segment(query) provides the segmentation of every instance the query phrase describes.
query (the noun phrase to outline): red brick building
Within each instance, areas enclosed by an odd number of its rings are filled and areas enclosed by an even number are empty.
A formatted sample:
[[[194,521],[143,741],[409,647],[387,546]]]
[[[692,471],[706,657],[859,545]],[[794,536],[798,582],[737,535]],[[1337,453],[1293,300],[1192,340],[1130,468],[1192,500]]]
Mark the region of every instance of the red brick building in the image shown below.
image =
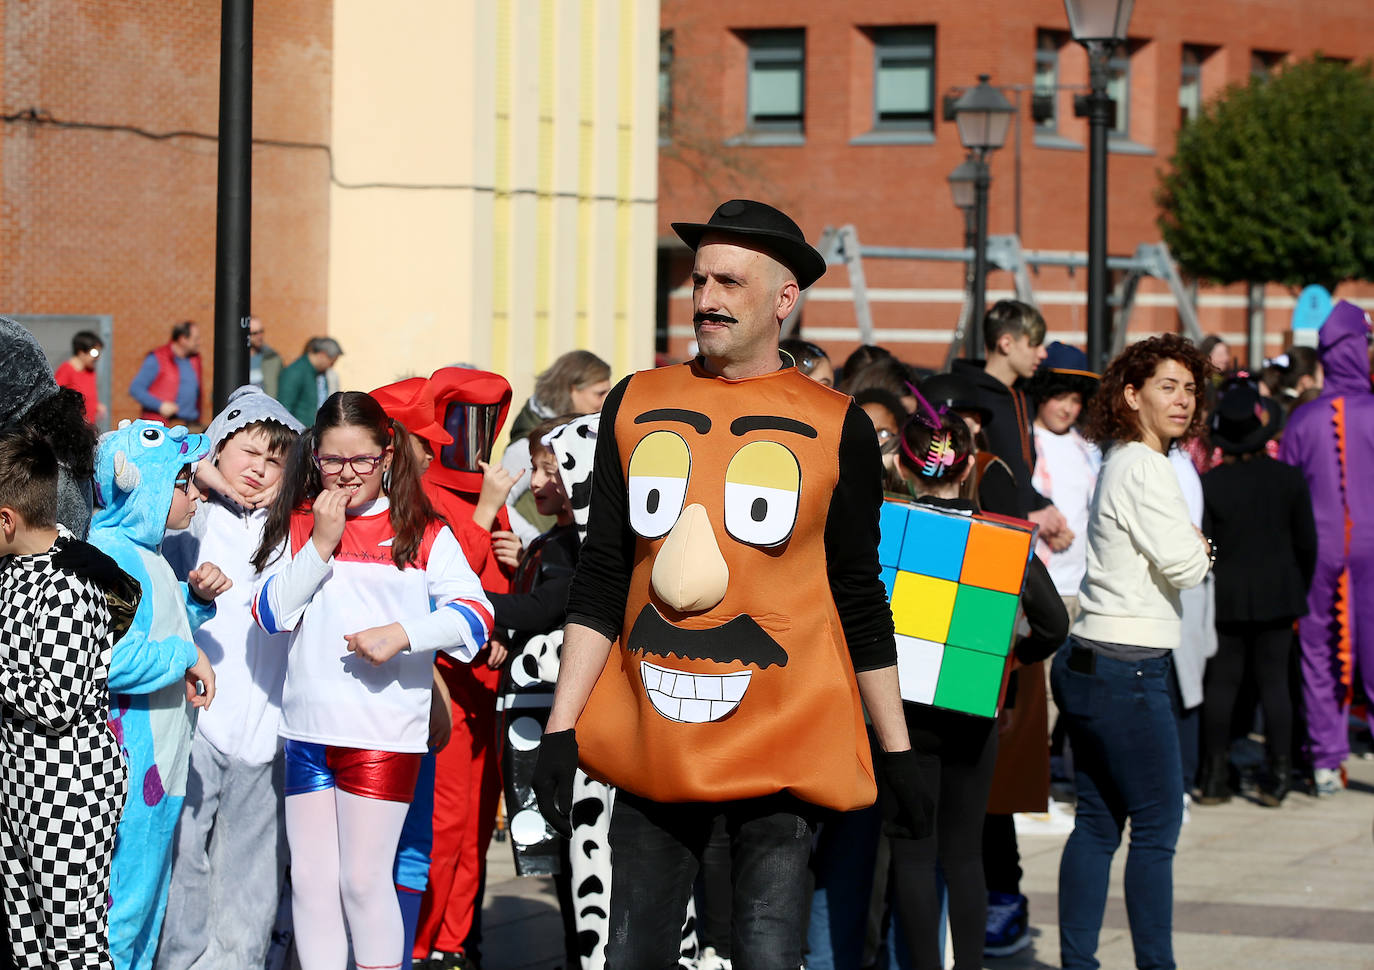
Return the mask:
[[[18,314],[111,314],[114,323],[112,417],[137,416],[126,389],[146,351],[167,341],[172,324],[185,318],[201,322],[207,385],[211,371],[215,241],[220,3],[216,0],[182,0],[176,3],[112,3],[105,0],[0,0],[0,237],[0,312]],[[267,324],[267,340],[291,362],[309,335],[326,332],[329,172],[330,113],[332,4],[301,0],[272,0],[256,3],[254,136],[320,145],[320,149],[258,146],[253,155],[253,309]]]
[[[1026,250],[1081,251],[1086,247],[1088,154],[1086,122],[1073,116],[1072,89],[1087,85],[1087,55],[1070,39],[1062,0],[993,3],[977,0],[807,2],[700,0],[664,0],[661,93],[665,106],[660,153],[660,346],[676,357],[685,354],[690,340],[689,254],[676,242],[668,223],[678,220],[704,221],[718,202],[738,195],[768,200],[791,213],[814,242],[826,226],[853,225],[864,245],[951,248],[963,246],[964,218],[954,206],[945,177],[964,159],[955,124],[941,119],[941,96],[987,73],[1021,109],[1006,146],[991,156],[990,234],[1018,233]],[[1227,86],[1315,52],[1340,60],[1364,57],[1374,44],[1374,6],[1361,0],[1297,4],[1284,0],[1223,0],[1212,5],[1136,3],[1128,44],[1113,64],[1112,90],[1120,105],[1109,157],[1109,251],[1123,256],[1160,239],[1153,194],[1183,118]],[[942,359],[962,301],[965,268],[960,263],[864,261],[878,341],[913,363],[935,365]],[[841,359],[859,340],[845,270],[836,265],[813,291],[802,318],[802,332]],[[1054,338],[1082,344],[1087,272],[1046,267],[1030,277]],[[1243,359],[1248,315],[1245,286],[1200,291],[1201,329],[1223,334]],[[1141,286],[1131,323],[1133,333],[1177,329],[1176,305],[1165,286],[1148,279]],[[1277,353],[1290,322],[1294,293],[1271,286],[1265,296],[1266,353]],[[1037,121],[1030,110],[1033,88],[1052,93],[1052,116]],[[990,273],[988,302],[1012,292],[1010,275]],[[1350,285],[1336,296],[1374,298],[1374,286]]]

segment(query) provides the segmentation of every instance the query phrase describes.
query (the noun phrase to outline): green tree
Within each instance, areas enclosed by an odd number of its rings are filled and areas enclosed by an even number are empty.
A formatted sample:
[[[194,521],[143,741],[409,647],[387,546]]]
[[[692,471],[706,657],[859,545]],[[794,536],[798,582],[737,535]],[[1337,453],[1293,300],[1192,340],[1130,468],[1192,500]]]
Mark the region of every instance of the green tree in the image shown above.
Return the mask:
[[[1298,287],[1317,282],[1331,289],[1345,280],[1374,280],[1374,79],[1369,61],[1355,66],[1317,57],[1292,64],[1277,75],[1230,87],[1180,130],[1168,172],[1162,172],[1156,196],[1164,239],[1187,275],[1217,283],[1272,282]]]

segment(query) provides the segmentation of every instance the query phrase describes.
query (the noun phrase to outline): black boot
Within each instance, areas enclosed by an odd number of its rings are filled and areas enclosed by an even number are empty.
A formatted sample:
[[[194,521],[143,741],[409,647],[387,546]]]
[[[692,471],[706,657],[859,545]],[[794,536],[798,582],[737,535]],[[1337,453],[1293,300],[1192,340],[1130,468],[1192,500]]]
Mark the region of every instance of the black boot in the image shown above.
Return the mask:
[[[1272,808],[1279,807],[1290,789],[1292,769],[1291,756],[1287,754],[1271,756],[1269,767],[1272,777],[1269,784],[1262,788],[1259,795],[1259,800],[1261,805]]]
[[[1204,760],[1198,801],[1199,805],[1216,805],[1228,802],[1232,796],[1229,784],[1229,756],[1227,752],[1216,754],[1209,753]]]

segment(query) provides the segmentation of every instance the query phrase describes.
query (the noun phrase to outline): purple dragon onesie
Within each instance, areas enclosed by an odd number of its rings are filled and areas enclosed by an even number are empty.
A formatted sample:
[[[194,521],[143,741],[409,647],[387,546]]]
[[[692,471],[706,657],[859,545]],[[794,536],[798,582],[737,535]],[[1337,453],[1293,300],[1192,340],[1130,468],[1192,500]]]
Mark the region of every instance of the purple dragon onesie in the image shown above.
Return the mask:
[[[1343,300],[1335,306],[1320,330],[1319,351],[1325,375],[1321,396],[1295,410],[1285,430],[1279,453],[1280,459],[1301,469],[1309,486],[1318,536],[1318,563],[1307,601],[1308,615],[1299,620],[1302,670],[1310,753],[1314,769],[1339,769],[1349,753],[1347,715],[1357,677],[1365,695],[1374,700],[1374,390],[1371,386],[1370,324],[1363,310]]]

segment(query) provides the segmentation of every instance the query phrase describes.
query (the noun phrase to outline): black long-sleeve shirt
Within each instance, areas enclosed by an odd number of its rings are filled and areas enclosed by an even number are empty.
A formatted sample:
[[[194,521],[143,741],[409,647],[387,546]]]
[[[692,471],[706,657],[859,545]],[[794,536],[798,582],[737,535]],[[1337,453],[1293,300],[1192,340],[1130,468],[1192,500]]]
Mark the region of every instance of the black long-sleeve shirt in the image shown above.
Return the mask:
[[[878,565],[877,552],[882,494],[881,461],[873,425],[863,411],[851,403],[844,419],[839,447],[839,476],[828,507],[824,536],[828,582],[856,673],[895,665],[896,657],[892,619]],[[637,540],[629,524],[626,483],[614,429],[618,410],[631,376],[620,383],[604,400],[594,466],[587,536],[569,596],[568,621],[584,625],[613,640],[621,635]]]

